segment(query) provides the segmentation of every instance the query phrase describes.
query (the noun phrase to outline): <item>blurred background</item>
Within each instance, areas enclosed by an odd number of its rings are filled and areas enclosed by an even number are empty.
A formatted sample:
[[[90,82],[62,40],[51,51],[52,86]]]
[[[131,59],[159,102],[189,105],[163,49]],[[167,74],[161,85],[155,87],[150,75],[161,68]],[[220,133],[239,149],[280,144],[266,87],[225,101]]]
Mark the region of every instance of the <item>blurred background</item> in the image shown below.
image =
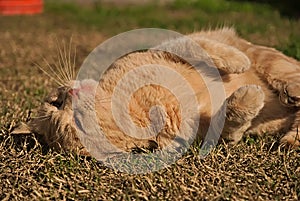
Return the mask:
[[[43,75],[31,81],[31,85],[26,88],[22,79],[29,80],[41,71],[36,67],[35,63],[43,64],[44,58],[55,63],[55,55],[57,55],[57,44],[73,44],[72,49],[77,51],[76,58],[77,69],[89,53],[103,41],[117,34],[137,28],[161,28],[173,30],[184,34],[206,29],[212,29],[224,26],[234,27],[240,35],[251,42],[274,47],[293,57],[300,59],[300,29],[299,0],[288,0],[284,1],[276,0],[196,0],[60,0],[0,0],[0,52],[0,79],[11,79],[11,82],[2,82],[0,87],[6,89],[8,94],[12,94],[17,89],[23,88],[30,99],[28,108],[35,106],[47,90],[46,86],[52,86],[52,81]],[[16,8],[28,12],[13,12]]]
[[[32,2],[31,4],[42,2],[41,10],[42,14],[32,15],[4,15],[0,16],[0,31],[18,30],[25,32],[33,32],[37,33],[41,30],[46,30],[50,32],[56,32],[57,29],[64,29],[66,34],[70,31],[75,34],[81,32],[91,31],[96,31],[105,38],[109,37],[122,32],[137,28],[154,27],[174,30],[184,34],[204,29],[225,26],[232,26],[236,28],[239,34],[253,42],[261,44],[275,46],[284,51],[299,58],[300,56],[296,49],[299,48],[299,33],[300,1],[296,0],[288,0],[284,1],[276,0],[63,0],[59,1],[55,0],[0,0],[0,10],[2,5],[8,2]]]

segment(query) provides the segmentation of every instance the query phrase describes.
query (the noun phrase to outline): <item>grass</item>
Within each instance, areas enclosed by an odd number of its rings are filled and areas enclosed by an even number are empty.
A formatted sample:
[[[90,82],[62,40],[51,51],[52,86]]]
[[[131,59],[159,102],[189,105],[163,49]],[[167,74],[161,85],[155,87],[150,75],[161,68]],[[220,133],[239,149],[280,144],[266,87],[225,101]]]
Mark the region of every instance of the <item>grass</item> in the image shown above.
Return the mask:
[[[20,121],[25,121],[55,84],[35,67],[33,63],[42,63],[42,55],[48,59],[56,55],[55,38],[67,41],[72,37],[77,49],[77,63],[78,67],[91,50],[105,39],[119,33],[136,28],[155,27],[171,29],[182,33],[186,33],[205,28],[225,25],[234,25],[242,36],[250,41],[275,47],[300,60],[300,20],[282,17],[277,10],[267,5],[219,0],[187,1],[182,0],[160,5],[153,3],[146,5],[134,6],[102,4],[98,3],[86,6],[58,3],[47,1],[44,14],[35,16],[0,17],[0,75],[0,199],[9,200],[122,200],[184,200],[300,200],[300,157],[299,150],[283,150],[277,143],[276,137],[266,137],[262,139],[247,138],[232,148],[223,143],[217,147],[204,159],[198,158],[195,147],[174,164],[158,172],[136,175],[121,173],[105,167],[93,159],[82,157],[69,153],[55,153],[39,142],[36,136],[14,136],[8,135]]]
[[[233,25],[245,36],[257,34],[264,34],[270,36],[266,39],[261,39],[262,42],[279,42],[286,43],[290,34],[294,33],[299,36],[299,31],[297,28],[297,22],[282,18],[279,13],[270,6],[263,4],[232,2],[221,0],[186,1],[182,0],[176,0],[175,2],[161,6],[154,3],[138,6],[112,6],[95,3],[87,9],[82,8],[72,4],[63,4],[55,3],[47,5],[45,10],[58,15],[62,15],[69,21],[79,23],[84,26],[91,26],[95,27],[103,33],[109,35],[115,34],[135,28],[153,27],[166,28],[181,32],[182,33],[187,33],[204,28],[226,25],[230,26]],[[273,34],[281,34],[279,29],[284,29],[284,37]],[[276,41],[280,37],[280,41]]]

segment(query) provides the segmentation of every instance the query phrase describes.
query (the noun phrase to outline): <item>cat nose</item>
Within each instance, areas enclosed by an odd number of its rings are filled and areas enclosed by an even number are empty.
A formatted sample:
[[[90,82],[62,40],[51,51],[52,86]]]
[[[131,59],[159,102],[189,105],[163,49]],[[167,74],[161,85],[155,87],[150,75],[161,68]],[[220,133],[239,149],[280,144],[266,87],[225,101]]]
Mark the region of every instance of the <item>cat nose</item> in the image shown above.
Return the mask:
[[[68,93],[73,97],[77,97],[80,89],[78,88],[72,88],[70,89],[69,89]]]

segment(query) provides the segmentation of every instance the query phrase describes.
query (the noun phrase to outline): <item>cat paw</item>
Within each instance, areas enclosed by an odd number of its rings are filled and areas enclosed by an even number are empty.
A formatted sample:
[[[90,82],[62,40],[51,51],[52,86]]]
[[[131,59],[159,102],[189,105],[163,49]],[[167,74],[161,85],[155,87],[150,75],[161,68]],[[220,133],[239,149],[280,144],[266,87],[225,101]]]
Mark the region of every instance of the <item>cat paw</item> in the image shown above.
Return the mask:
[[[259,128],[252,128],[248,130],[243,134],[246,136],[261,136],[266,133],[266,132]]]
[[[286,146],[288,146],[294,148],[300,147],[300,133],[299,133],[295,131],[292,131],[288,132],[285,136],[281,138],[280,143]]]
[[[246,131],[244,133],[245,136],[255,136],[260,135],[260,131],[259,133],[258,129],[254,128],[250,128],[252,129],[249,129]]]
[[[260,86],[254,85],[247,85],[242,87],[237,90],[228,98],[227,103],[227,108],[228,108],[235,111],[236,116],[248,119],[252,119],[253,117],[257,115],[264,105],[264,100],[265,96]]]
[[[300,107],[300,83],[289,83],[284,86],[280,92],[279,99],[282,104],[286,106],[295,107]]]
[[[240,141],[242,137],[244,132],[251,126],[251,122],[254,117],[259,113],[264,104],[264,94],[260,86],[253,85],[247,85],[240,88],[231,95],[227,100],[226,117],[225,126],[222,133],[222,138],[230,144],[235,144]]]

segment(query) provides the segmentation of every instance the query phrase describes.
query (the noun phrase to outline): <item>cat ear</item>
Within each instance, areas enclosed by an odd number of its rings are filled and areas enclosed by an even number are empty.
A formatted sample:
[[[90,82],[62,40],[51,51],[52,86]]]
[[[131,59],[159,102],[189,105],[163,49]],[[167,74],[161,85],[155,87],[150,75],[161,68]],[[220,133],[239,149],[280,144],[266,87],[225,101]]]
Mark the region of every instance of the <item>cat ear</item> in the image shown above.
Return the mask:
[[[30,134],[32,133],[30,127],[26,124],[22,122],[21,121],[20,125],[13,129],[14,130],[10,133],[13,134]]]

